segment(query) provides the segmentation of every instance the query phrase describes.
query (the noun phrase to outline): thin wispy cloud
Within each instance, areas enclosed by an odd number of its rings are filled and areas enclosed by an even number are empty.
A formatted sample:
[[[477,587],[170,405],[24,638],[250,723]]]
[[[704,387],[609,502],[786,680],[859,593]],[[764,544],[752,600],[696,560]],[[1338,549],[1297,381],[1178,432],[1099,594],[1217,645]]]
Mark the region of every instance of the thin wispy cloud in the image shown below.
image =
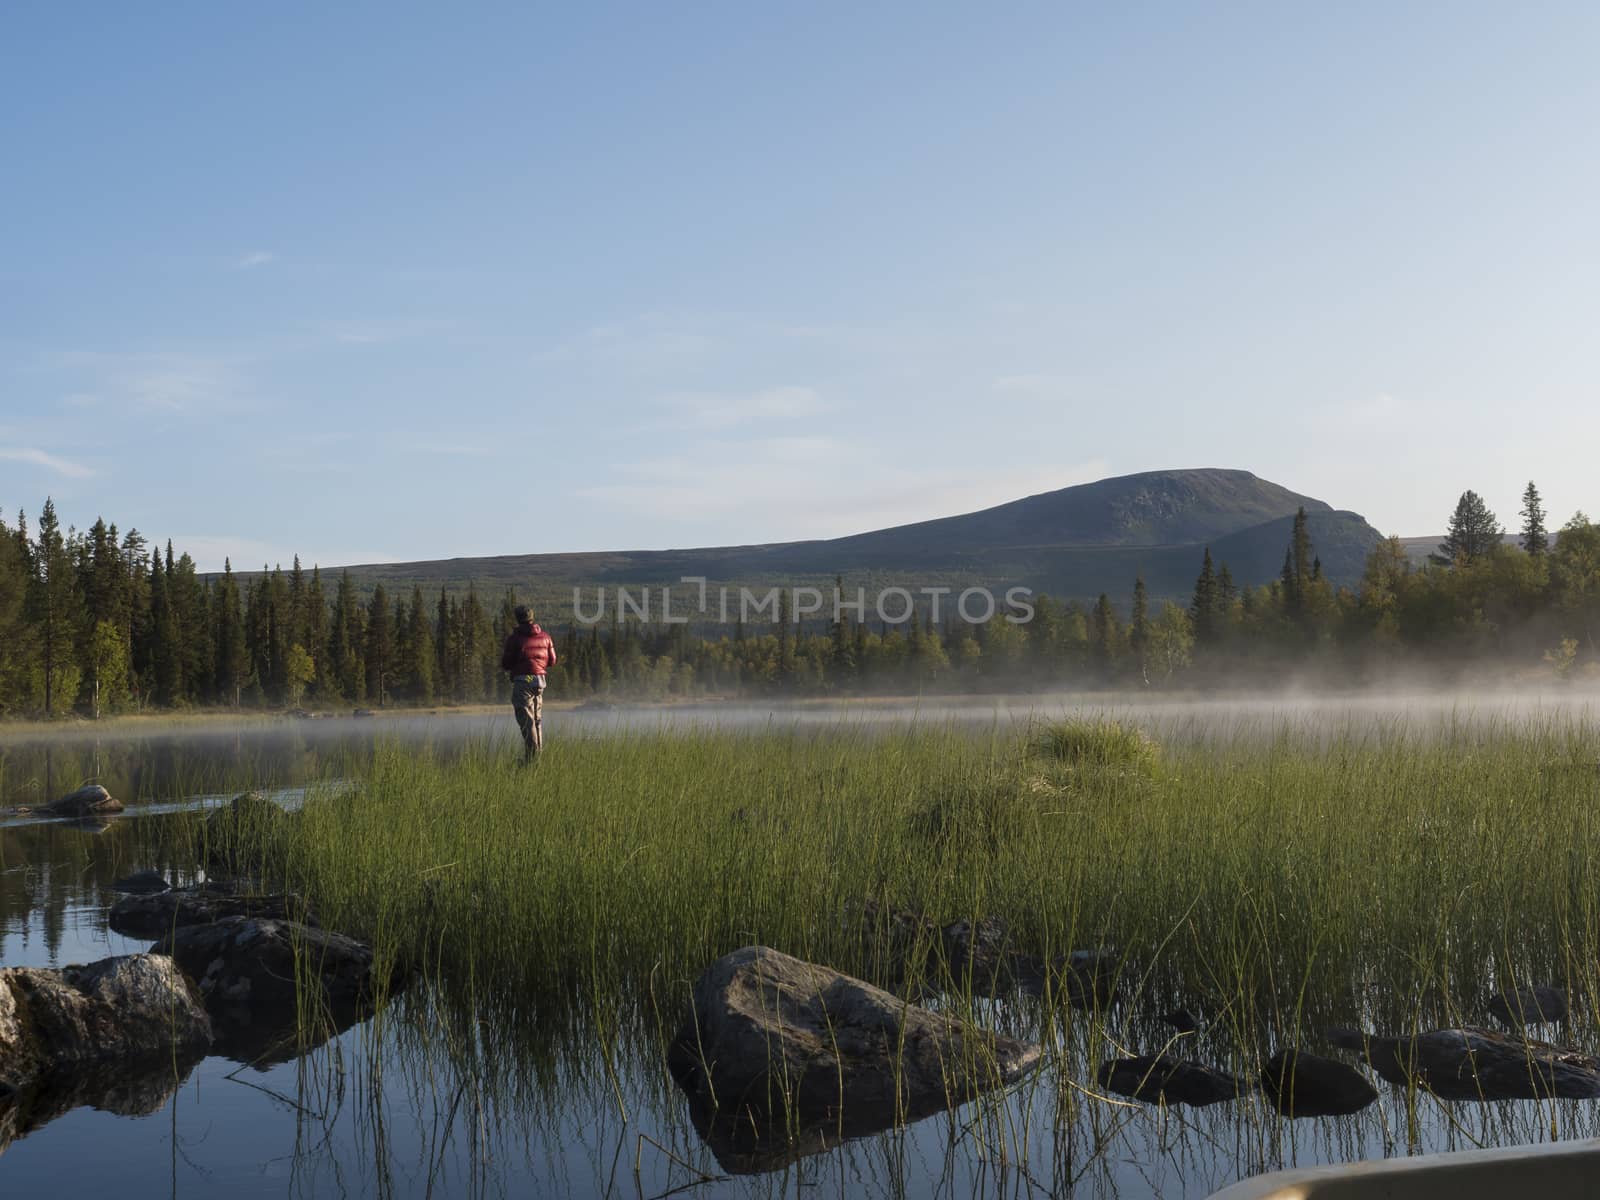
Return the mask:
[[[245,388],[239,357],[183,351],[117,352],[75,351],[54,356],[53,367],[76,374],[89,386],[77,389],[74,395],[91,396],[144,409],[177,412],[208,411],[238,405]]]
[[[264,266],[276,260],[277,255],[271,252],[263,250],[257,250],[246,253],[234,260],[234,265],[237,269],[248,270]]]
[[[778,386],[741,394],[675,393],[662,398],[659,404],[671,414],[661,422],[649,424],[650,429],[666,425],[680,425],[707,431],[723,430],[749,424],[798,420],[823,413],[829,408],[815,389],[799,386]]]
[[[94,474],[93,470],[86,466],[33,447],[10,447],[0,446],[0,460],[24,463],[36,466],[67,478],[85,478]]]

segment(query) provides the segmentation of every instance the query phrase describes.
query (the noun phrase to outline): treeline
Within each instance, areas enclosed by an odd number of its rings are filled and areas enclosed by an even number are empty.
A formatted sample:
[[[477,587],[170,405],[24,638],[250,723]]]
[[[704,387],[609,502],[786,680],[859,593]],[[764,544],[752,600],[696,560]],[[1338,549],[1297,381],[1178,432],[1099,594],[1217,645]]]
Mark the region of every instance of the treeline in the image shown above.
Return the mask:
[[[981,625],[916,609],[900,625],[849,620],[700,630],[630,621],[552,629],[561,657],[550,682],[558,695],[657,698],[753,693],[806,695],[1062,687],[1160,687],[1269,682],[1291,668],[1353,681],[1406,669],[1444,673],[1487,660],[1565,677],[1595,669],[1600,609],[1600,529],[1580,513],[1551,538],[1535,487],[1528,485],[1519,544],[1505,545],[1499,523],[1472,491],[1462,496],[1437,555],[1414,567],[1397,539],[1374,549],[1358,587],[1337,589],[1324,577],[1302,511],[1296,518],[1280,576],[1263,586],[1242,586],[1205,551],[1189,605],[1151,602],[1140,578],[1125,605],[1104,594],[1092,606],[1035,596],[1030,620],[1006,610]],[[511,593],[486,602],[474,591],[358,596],[347,572],[329,586],[318,568],[264,569],[241,580],[228,564],[221,576],[202,578],[190,557],[98,520],[88,532],[62,529],[48,500],[32,532],[25,516],[0,524],[0,714],[54,716],[202,706],[265,707],[469,703],[501,698],[504,687],[498,664],[502,639],[513,625]]]
[[[1369,554],[1361,581],[1354,587],[1334,588],[1323,578],[1307,533],[1304,510],[1297,517],[1280,578],[1258,588],[1233,589],[1225,564],[1213,574],[1208,551],[1187,612],[1191,643],[1184,669],[1196,682],[1265,682],[1291,668],[1335,682],[1431,677],[1439,680],[1484,665],[1521,674],[1547,673],[1563,679],[1600,672],[1600,529],[1581,511],[1552,536],[1537,487],[1531,481],[1523,494],[1520,535],[1510,541],[1497,518],[1474,491],[1464,492],[1450,517],[1446,537],[1423,565],[1413,564],[1398,537],[1383,541]]]

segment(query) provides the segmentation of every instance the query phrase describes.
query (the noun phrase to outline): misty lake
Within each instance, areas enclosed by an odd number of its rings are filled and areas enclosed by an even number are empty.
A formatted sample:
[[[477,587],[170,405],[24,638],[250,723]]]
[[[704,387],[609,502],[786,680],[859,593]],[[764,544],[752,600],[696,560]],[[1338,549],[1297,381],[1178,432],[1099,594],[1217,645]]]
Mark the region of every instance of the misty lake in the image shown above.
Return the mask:
[[[651,1037],[627,1019],[599,1026],[581,998],[505,1031],[469,1014],[470,1047],[459,1042],[460,1008],[419,984],[399,994],[380,1014],[286,1060],[262,1065],[215,1055],[137,1077],[92,1078],[23,1112],[0,1103],[0,1187],[19,1196],[62,1186],[137,1200],[159,1196],[706,1196],[1070,1196],[1200,1198],[1244,1176],[1276,1167],[1600,1134],[1600,1102],[1516,1101],[1454,1105],[1382,1087],[1379,1101],[1352,1117],[1282,1120],[1256,1096],[1204,1109],[1160,1108],[1101,1095],[1077,1048],[1006,1091],[899,1129],[758,1164],[723,1161],[702,1138]],[[438,755],[483,738],[514,740],[509,713],[256,721],[65,729],[50,736],[0,734],[0,806],[37,804],[95,779],[128,804],[125,814],[86,826],[15,815],[0,817],[0,965],[53,967],[148,950],[150,942],[113,933],[106,920],[117,879],[150,867],[183,884],[197,879],[195,864],[165,859],[160,824],[253,786],[293,808],[302,790],[385,739],[428,743]],[[1381,739],[1397,728],[1494,727],[1512,719],[1553,718],[1594,726],[1592,702],[1552,696],[1395,698],[1128,702],[1099,697],[1033,697],[828,705],[551,710],[545,724],[551,743],[641,729],[795,730],[823,739],[843,725],[890,729],[921,721],[974,730],[1038,720],[1079,709],[1136,720],[1164,740],[1272,738],[1285,722],[1310,733],[1359,730]],[[1025,1036],[1040,1025],[1036,1000],[1019,996],[984,1002],[990,1026]],[[1104,1031],[1157,1051],[1172,1037],[1134,1011],[1114,1012]],[[1565,1033],[1580,1049],[1596,1050],[1593,1018]],[[537,819],[537,782],[529,782],[530,819]]]

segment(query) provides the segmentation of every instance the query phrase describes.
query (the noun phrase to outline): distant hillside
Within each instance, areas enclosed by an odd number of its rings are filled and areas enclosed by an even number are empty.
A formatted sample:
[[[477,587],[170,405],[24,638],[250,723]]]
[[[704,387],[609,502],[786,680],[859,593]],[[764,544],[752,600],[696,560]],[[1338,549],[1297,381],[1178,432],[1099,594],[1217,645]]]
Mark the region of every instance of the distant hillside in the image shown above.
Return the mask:
[[[380,581],[386,588],[463,589],[472,584],[489,599],[511,588],[555,621],[569,613],[574,586],[592,598],[595,588],[673,583],[683,576],[706,576],[712,585],[823,584],[842,574],[848,586],[1027,586],[1060,598],[1091,600],[1103,591],[1125,605],[1136,577],[1142,573],[1153,597],[1188,598],[1207,543],[1240,584],[1270,581],[1280,570],[1294,512],[1303,505],[1325,573],[1337,584],[1358,580],[1367,554],[1381,537],[1363,518],[1239,470],[1196,469],[1146,472],[1043,493],[977,512],[826,540],[678,550],[520,555],[350,567],[351,576],[364,593]]]
[[[1435,554],[1446,537],[1443,533],[1437,535],[1414,537],[1404,537],[1399,540],[1409,560],[1415,565],[1421,565],[1429,560],[1430,555]],[[1520,545],[1520,534],[1507,532],[1502,538],[1503,543],[1509,545]]]

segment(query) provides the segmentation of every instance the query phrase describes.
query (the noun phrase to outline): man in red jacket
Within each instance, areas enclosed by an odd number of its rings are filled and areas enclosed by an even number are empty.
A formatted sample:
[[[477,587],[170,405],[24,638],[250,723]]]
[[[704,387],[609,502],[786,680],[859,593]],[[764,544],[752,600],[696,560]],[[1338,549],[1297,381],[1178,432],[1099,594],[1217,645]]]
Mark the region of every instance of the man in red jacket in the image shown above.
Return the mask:
[[[501,669],[510,673],[512,682],[512,705],[525,745],[525,761],[531,761],[542,749],[542,700],[548,668],[556,664],[557,656],[552,637],[534,622],[527,606],[517,606],[513,612],[518,625],[505,641],[501,661]]]

